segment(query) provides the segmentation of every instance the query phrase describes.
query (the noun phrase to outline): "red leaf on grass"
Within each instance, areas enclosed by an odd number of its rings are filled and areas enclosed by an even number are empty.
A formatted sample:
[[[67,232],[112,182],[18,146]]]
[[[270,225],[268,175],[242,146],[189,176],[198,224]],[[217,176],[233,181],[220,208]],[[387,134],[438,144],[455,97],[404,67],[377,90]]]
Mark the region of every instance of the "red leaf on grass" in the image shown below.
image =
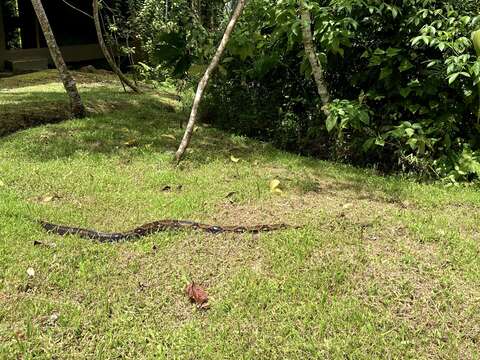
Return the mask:
[[[205,290],[201,287],[192,282],[186,287],[185,291],[191,302],[195,302],[198,308],[205,309],[209,308],[208,301],[208,295]]]

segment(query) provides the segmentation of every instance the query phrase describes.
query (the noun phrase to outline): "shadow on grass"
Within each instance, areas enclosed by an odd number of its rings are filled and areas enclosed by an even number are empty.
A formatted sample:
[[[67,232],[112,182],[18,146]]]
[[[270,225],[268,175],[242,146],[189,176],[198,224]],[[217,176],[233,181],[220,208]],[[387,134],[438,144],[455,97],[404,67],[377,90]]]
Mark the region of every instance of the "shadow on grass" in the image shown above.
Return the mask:
[[[87,119],[69,121],[58,125],[39,128],[33,131],[15,134],[13,140],[30,144],[22,149],[22,156],[34,161],[47,161],[72,157],[79,153],[99,154],[108,156],[121,153],[125,157],[133,158],[142,154],[168,154],[173,157],[184,131],[179,125],[187,119],[187,114],[175,112],[174,103],[176,95],[165,92],[150,92],[140,95],[99,87],[83,88],[82,95],[90,113]],[[216,160],[229,159],[232,155],[246,161],[253,162],[260,159],[264,163],[295,163],[295,169],[305,169],[310,172],[332,179],[329,191],[352,190],[360,195],[366,191],[376,191],[381,183],[381,190],[387,191],[386,201],[395,201],[402,198],[402,187],[396,179],[386,184],[374,175],[373,171],[332,164],[318,160],[286,154],[270,145],[200,126],[194,135],[191,146],[181,167],[188,168],[203,165]],[[15,96],[13,103],[5,105],[0,120],[0,134],[10,133],[19,129],[52,122],[57,123],[69,118],[68,99],[61,92],[49,91],[16,92],[10,96]],[[9,122],[13,124],[11,128],[2,125]]]
[[[54,92],[16,92],[9,94],[0,94],[0,104],[2,97],[12,101],[2,104],[2,110],[0,116],[0,137],[28,128],[44,124],[57,123],[71,118],[71,114],[69,108],[69,101],[66,95],[60,92]],[[88,113],[92,116],[102,114],[107,114],[118,110],[146,106],[152,107],[153,109],[168,112],[174,112],[175,110],[173,103],[175,99],[175,95],[164,92],[152,92],[142,95],[138,95],[131,93],[114,92],[110,89],[104,89],[99,88],[83,90],[82,95]]]

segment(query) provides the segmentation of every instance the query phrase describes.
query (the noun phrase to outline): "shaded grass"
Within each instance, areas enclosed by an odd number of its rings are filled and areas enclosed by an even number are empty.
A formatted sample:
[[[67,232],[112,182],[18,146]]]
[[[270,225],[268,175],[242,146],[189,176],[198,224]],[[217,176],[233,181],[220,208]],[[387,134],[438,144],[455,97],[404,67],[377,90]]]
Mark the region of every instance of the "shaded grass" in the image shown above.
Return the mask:
[[[81,89],[89,105],[101,99],[107,104],[117,98],[118,106],[87,118],[34,128],[0,139],[0,358],[316,358],[479,358],[480,333],[480,303],[479,218],[480,194],[474,189],[448,189],[433,185],[420,185],[394,177],[382,178],[369,171],[299,157],[275,150],[271,146],[203,127],[198,128],[186,160],[176,169],[171,161],[182,132],[178,125],[184,115],[171,112],[172,100],[150,92],[141,96],[123,95],[117,86],[94,84]],[[112,245],[95,243],[73,237],[63,238],[43,233],[33,220],[40,219],[109,231],[119,231],[160,218],[189,219],[227,225],[288,222],[303,228],[259,235],[210,235],[192,232],[165,232],[135,242]],[[37,106],[31,103],[39,96],[49,96],[53,102],[62,95],[58,84],[43,85],[40,74],[34,85],[13,83],[21,97],[13,102],[11,90],[0,92],[0,103],[10,103],[11,109]],[[211,310],[199,313],[182,294],[185,284],[192,279],[202,284],[211,295]],[[283,195],[271,194],[267,183],[274,178],[280,179]],[[33,267],[36,276],[29,278],[25,269]],[[231,154],[241,159],[237,164],[230,160]]]
[[[58,73],[55,69],[29,74],[0,79],[0,136],[37,125],[59,122],[70,118],[69,102],[62,84],[58,80]],[[112,75],[98,74],[88,74],[80,72],[73,72],[87,110],[91,115],[108,113],[119,108],[128,106],[139,107],[155,104],[169,111],[174,111],[173,102],[174,94],[167,91],[154,93],[145,88],[149,96],[137,97],[132,94],[124,92],[116,79]],[[163,102],[148,101],[156,97],[162,98]]]

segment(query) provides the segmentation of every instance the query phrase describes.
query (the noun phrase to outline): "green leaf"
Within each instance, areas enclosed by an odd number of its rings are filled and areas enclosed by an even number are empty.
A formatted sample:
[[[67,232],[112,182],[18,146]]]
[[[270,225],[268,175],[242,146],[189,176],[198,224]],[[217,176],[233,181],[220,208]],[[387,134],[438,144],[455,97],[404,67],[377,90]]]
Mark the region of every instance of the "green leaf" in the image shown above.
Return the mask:
[[[417,139],[415,138],[410,138],[407,142],[407,144],[412,148],[410,149],[415,150],[417,147]]]
[[[364,124],[369,126],[370,120],[369,114],[365,111],[359,111],[358,116],[359,120]]]
[[[387,78],[391,76],[393,71],[391,67],[383,67],[381,70],[379,78],[379,80],[382,80]]]
[[[409,137],[413,136],[415,132],[414,129],[410,128],[406,128],[405,131],[405,132]]]
[[[449,77],[448,83],[451,84],[457,79],[460,74],[460,72],[456,72],[458,73],[455,73],[450,76]]]
[[[379,48],[375,49],[375,50],[373,54],[376,55],[384,55],[385,53],[385,51]]]
[[[401,49],[391,47],[387,49],[386,54],[389,57],[394,57],[399,56],[397,55],[401,53]]]
[[[404,72],[414,67],[411,62],[407,59],[404,59],[401,63],[399,67],[400,72]]]
[[[405,87],[407,88],[401,88],[399,91],[400,95],[404,98],[408,97],[408,96],[412,91],[413,90],[409,87]]]
[[[326,122],[326,127],[328,132],[330,132],[334,129],[337,124],[337,118],[334,116],[331,115],[327,117]]]
[[[362,147],[363,151],[366,152],[370,150],[373,146],[375,144],[376,138],[371,138],[366,141],[365,142]]]
[[[297,36],[300,34],[300,22],[296,21],[298,22],[295,22],[292,26],[292,33]]]

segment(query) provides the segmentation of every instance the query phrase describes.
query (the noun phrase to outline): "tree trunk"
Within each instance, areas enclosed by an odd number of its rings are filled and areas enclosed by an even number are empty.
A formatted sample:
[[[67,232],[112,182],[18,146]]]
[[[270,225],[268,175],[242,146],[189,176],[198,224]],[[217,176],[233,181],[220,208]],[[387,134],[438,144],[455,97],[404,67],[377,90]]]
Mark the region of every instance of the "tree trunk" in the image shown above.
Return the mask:
[[[189,120],[186,130],[180,145],[175,155],[177,163],[180,161],[186,150],[190,142],[198,115],[199,106],[210,78],[215,69],[218,67],[219,62],[237,22],[244,9],[247,0],[239,0],[225,31],[222,39],[215,54],[204,75],[198,85]]]
[[[41,0],[32,0],[32,4],[38,19],[48,46],[50,53],[55,65],[58,70],[65,89],[70,99],[70,103],[73,116],[79,118],[84,117],[86,112],[84,107],[74,79],[69,72],[56,41],[44,9]]]
[[[93,14],[99,45],[107,61],[112,69],[119,78],[121,82],[125,83],[129,87],[135,92],[140,93],[140,89],[129,79],[123,74],[121,70],[116,64],[108,49],[107,48],[103,38],[102,29],[99,17],[99,7],[98,0],[93,0]]]
[[[299,5],[301,17],[301,23],[304,48],[309,60],[312,69],[312,73],[317,86],[317,90],[322,103],[322,110],[327,117],[328,117],[330,113],[327,106],[330,104],[330,96],[324,76],[322,66],[316,54],[315,48],[313,40],[311,15],[309,10],[306,5],[304,0],[299,0]]]

